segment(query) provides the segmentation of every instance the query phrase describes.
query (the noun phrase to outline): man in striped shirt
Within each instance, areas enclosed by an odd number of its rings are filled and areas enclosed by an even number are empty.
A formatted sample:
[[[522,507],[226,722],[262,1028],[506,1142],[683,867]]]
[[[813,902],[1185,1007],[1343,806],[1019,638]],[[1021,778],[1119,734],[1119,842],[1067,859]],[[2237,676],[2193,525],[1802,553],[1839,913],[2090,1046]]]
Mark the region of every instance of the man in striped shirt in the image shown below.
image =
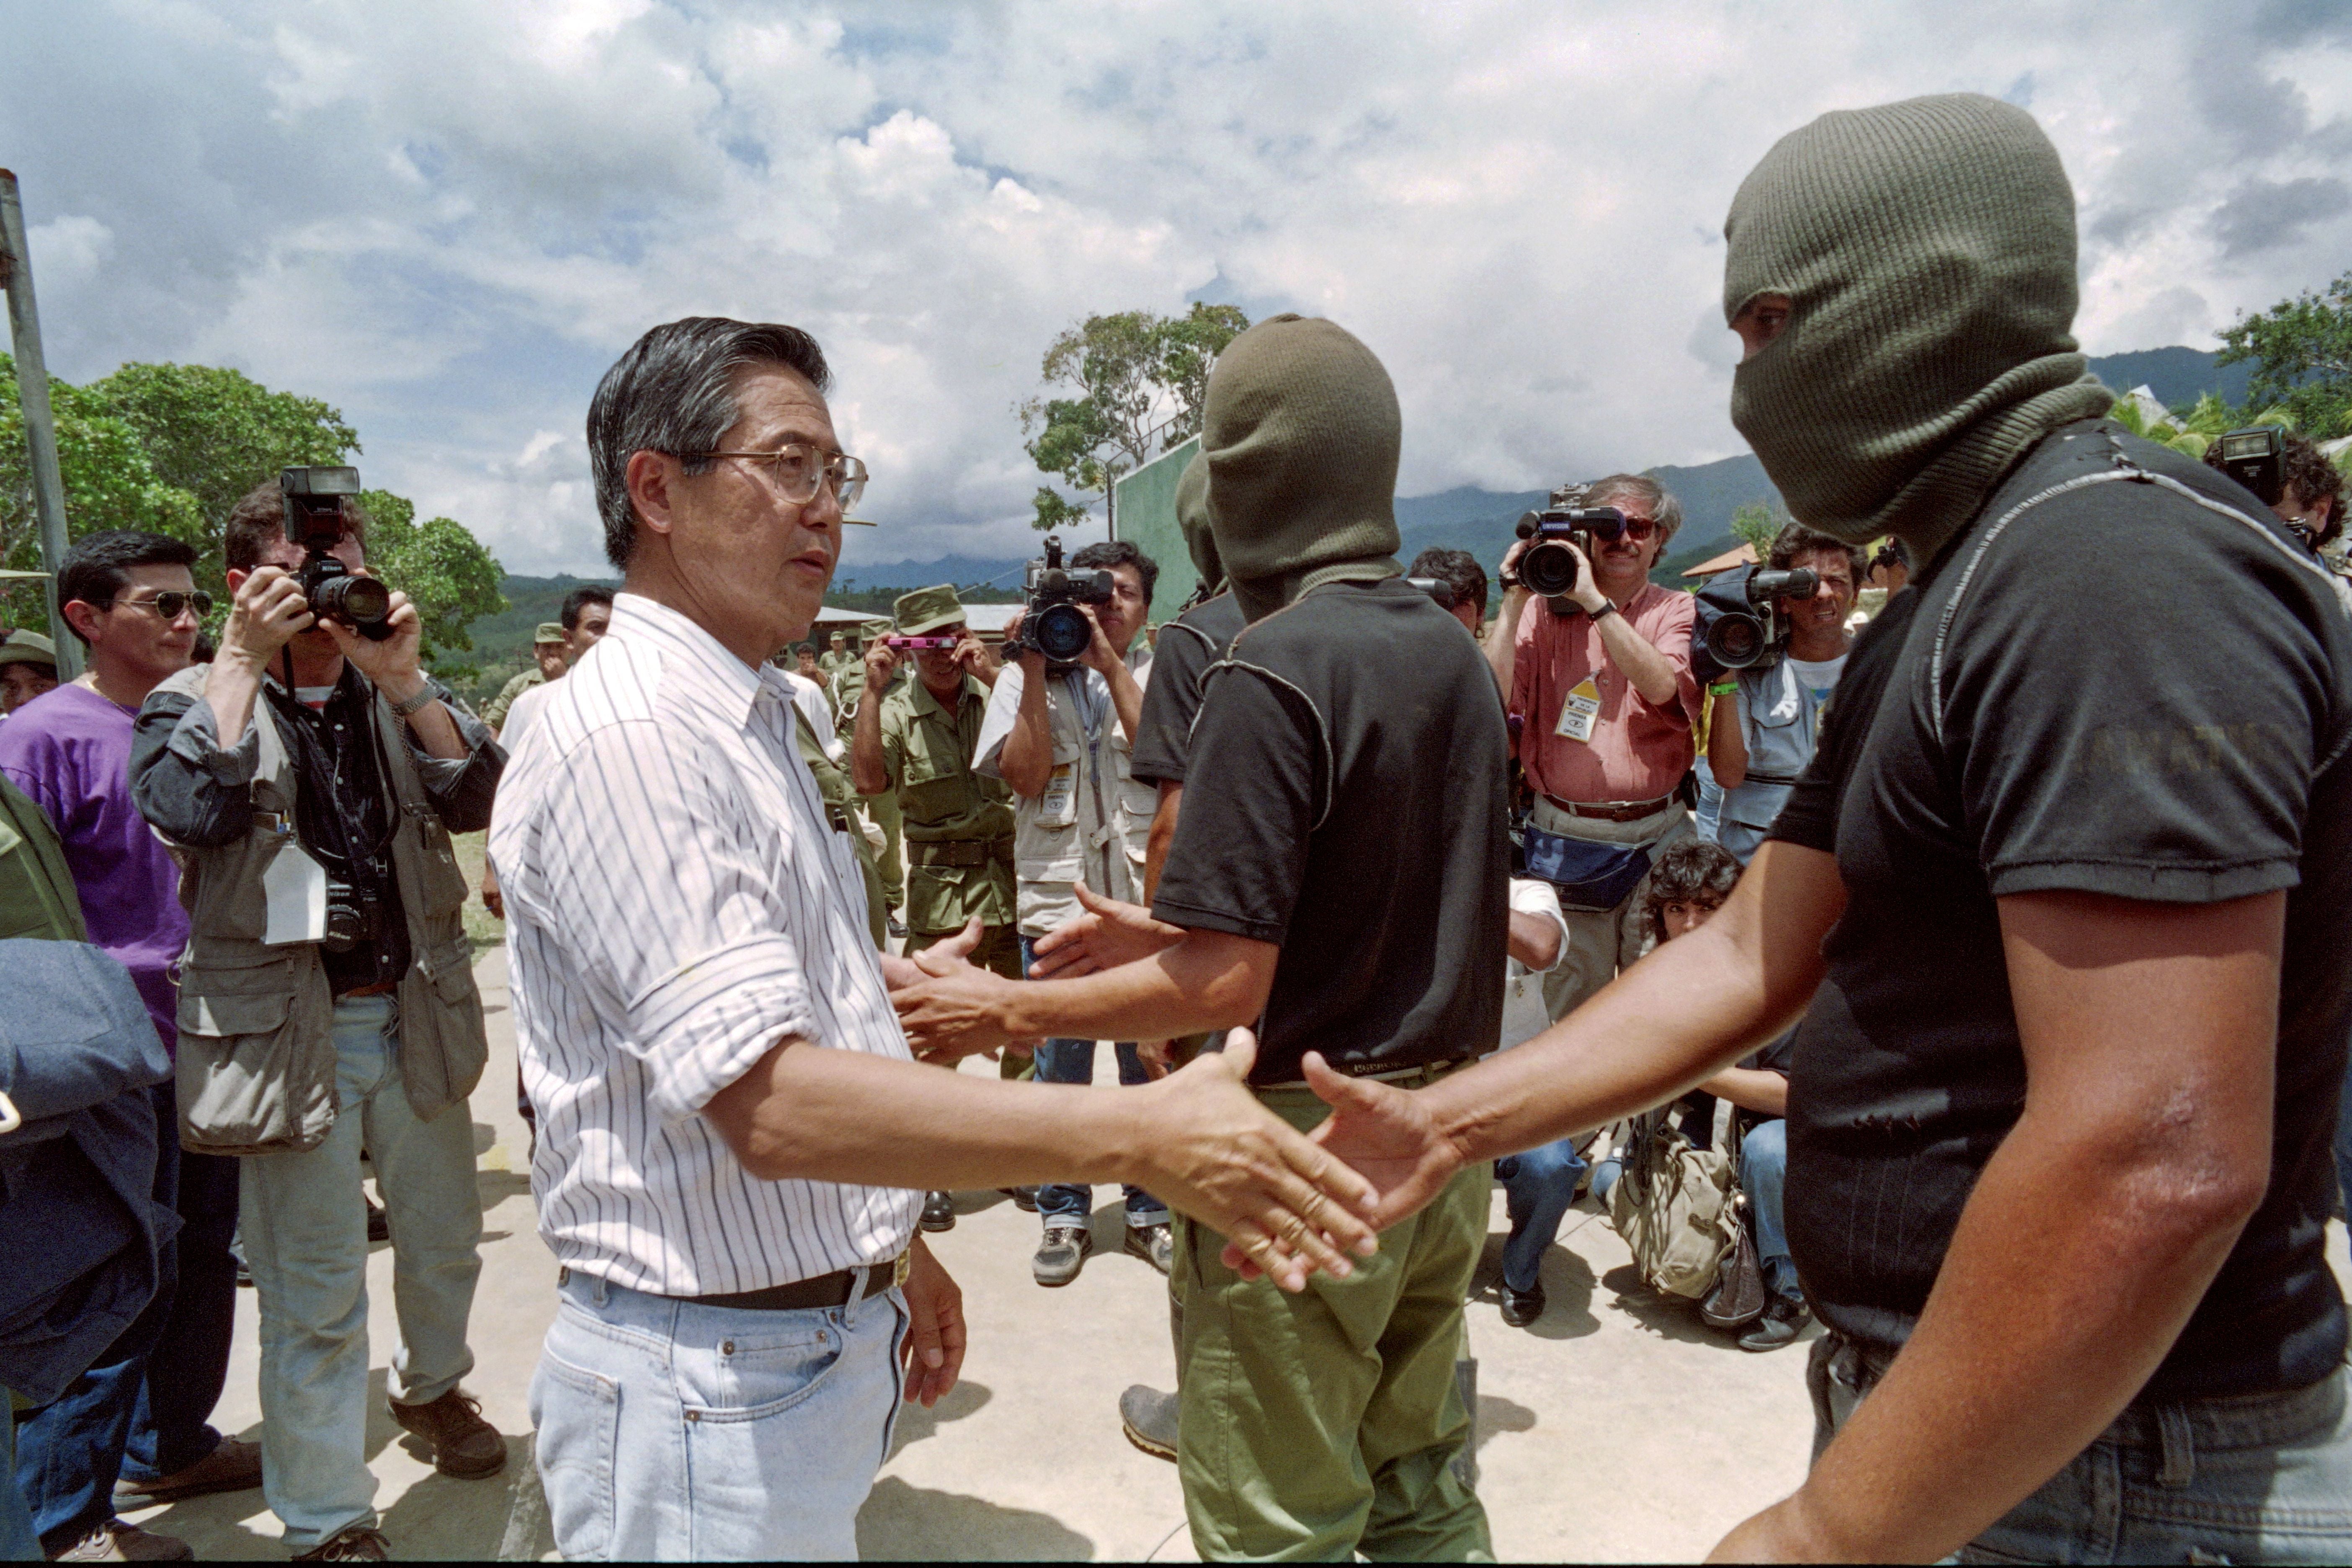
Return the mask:
[[[507,899],[520,1058],[541,1121],[532,1176],[542,1233],[560,1262],[561,1306],[531,1390],[538,1454],[559,1545],[566,1559],[854,1557],[856,1513],[887,1450],[900,1389],[929,1405],[954,1384],[965,1341],[958,1290],[915,1234],[923,1190],[999,1187],[1063,1176],[1139,1183],[1238,1240],[1291,1289],[1377,1248],[1355,1211],[1370,1189],[1257,1107],[1241,1087],[1252,1044],[1127,1095],[1012,1083],[917,1067],[887,994],[919,971],[874,952],[854,857],[795,749],[788,679],[765,661],[808,629],[838,556],[842,514],[863,487],[863,466],[840,453],[824,395],[829,376],[818,345],[794,328],[696,317],[653,329],[605,374],[586,430],[610,557],[626,576],[607,635],[551,693],[509,767],[489,845]],[[922,955],[926,971],[961,963],[950,943]]]

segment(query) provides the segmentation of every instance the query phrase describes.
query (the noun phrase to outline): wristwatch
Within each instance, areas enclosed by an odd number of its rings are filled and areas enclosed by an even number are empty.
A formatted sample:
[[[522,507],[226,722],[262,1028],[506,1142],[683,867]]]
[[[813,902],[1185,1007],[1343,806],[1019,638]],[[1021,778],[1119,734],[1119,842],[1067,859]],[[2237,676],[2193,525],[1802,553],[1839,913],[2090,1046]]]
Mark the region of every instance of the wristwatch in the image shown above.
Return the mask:
[[[391,704],[393,710],[396,717],[404,720],[414,715],[436,699],[436,692],[431,681],[427,680],[421,686],[419,690],[409,699]]]
[[[1589,617],[1596,624],[1609,616],[1619,613],[1619,607],[1611,600],[1604,598],[1604,603],[1600,608],[1588,611]]]

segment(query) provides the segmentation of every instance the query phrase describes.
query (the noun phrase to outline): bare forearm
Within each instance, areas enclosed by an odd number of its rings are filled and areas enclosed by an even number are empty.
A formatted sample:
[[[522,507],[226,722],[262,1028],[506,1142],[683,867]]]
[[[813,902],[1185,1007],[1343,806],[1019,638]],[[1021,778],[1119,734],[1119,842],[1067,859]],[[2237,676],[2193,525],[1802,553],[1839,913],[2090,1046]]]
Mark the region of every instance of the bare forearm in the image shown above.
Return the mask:
[[[1641,695],[1654,705],[1664,706],[1675,700],[1677,689],[1676,671],[1668,658],[1634,629],[1622,613],[1605,616],[1598,626],[1606,652]]]
[[[1441,1131],[1468,1162],[1512,1152],[1650,1108],[1691,1088],[1777,1035],[1801,1013],[1822,979],[1821,940],[1843,907],[1843,891],[1832,856],[1774,841],[1765,845],[1725,906],[1707,924],[1658,950],[1545,1034],[1418,1092]]]
[[[1139,1169],[1129,1152],[1145,1135],[1133,1112],[1129,1096],[1096,1096],[1076,1087],[1016,1084],[788,1039],[712,1101],[706,1111],[751,1173],[764,1179],[797,1178],[937,1190],[981,1189],[1072,1178],[1095,1184],[1132,1178]]]
[[[1159,786],[1159,804],[1148,833],[1145,874],[1145,900],[1147,904],[1155,897],[1158,884],[1171,846],[1181,805],[1183,786],[1181,783],[1162,782]]]
[[[1735,1068],[1725,1068],[1698,1085],[1700,1091],[1723,1099],[1744,1110],[1764,1116],[1783,1117],[1787,1114],[1787,1079],[1777,1071]]]
[[[851,762],[852,783],[861,795],[881,795],[890,788],[879,728],[878,704],[860,704],[853,730]]]
[[[1019,796],[1034,800],[1044,795],[1052,774],[1053,752],[1046,696],[1042,674],[1035,679],[1024,680],[1015,720],[1000,752],[999,772],[1006,783]]]
[[[1748,760],[1736,695],[1713,697],[1709,729],[1707,758],[1718,786],[1727,789],[1738,787],[1745,782]]]
[[[234,750],[244,738],[263,679],[260,671],[242,659],[223,656],[208,666],[204,695],[214,714],[221,750]]]
[[[1123,661],[1113,665],[1105,675],[1122,732],[1131,748],[1139,733],[1143,690]]]
[[[1015,1037],[1071,1037],[1095,1039],[1166,1038],[1254,1024],[1264,1007],[1272,970],[1270,962],[1260,974],[1234,963],[1226,949],[1230,941],[1211,933],[1189,933],[1181,941],[1151,957],[1076,979],[1011,984],[1004,1015],[1007,1031]]]
[[[2196,1174],[2163,1162],[2118,1161],[2095,1142],[2038,1121],[2029,1110],[1986,1168],[1969,1199],[1923,1316],[1892,1370],[1823,1456],[1791,1504],[1805,1535],[1841,1555],[1884,1561],[1927,1561],[1955,1551],[2025,1498],[2088,1445],[2137,1393],[2170,1347],[2228,1254],[2243,1223],[2244,1210],[2195,1195]]]
[[[419,748],[430,756],[446,760],[463,760],[469,751],[456,722],[446,708],[436,699],[407,716],[405,721]],[[411,700],[425,689],[426,680],[420,672],[404,680],[395,680],[383,689],[383,694],[395,704]]]

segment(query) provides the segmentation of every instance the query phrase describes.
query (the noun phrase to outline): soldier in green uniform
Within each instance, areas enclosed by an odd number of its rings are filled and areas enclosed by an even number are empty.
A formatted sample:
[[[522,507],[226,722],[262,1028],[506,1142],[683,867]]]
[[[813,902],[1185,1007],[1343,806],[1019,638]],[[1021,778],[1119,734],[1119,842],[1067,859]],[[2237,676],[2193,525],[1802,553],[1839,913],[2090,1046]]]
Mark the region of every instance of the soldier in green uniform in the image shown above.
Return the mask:
[[[538,625],[533,641],[534,666],[512,678],[482,710],[481,719],[495,733],[502,728],[510,706],[523,691],[560,677],[566,667],[565,650],[567,639],[562,626],[555,621]]]
[[[857,794],[847,769],[829,752],[805,711],[796,702],[793,707],[797,744],[824,797],[829,826],[847,836],[858,862],[866,895],[869,931],[878,951],[887,952],[888,905],[877,867],[877,854],[856,816]]]
[[[831,632],[827,649],[818,657],[818,668],[826,676],[829,691],[837,687],[845,671],[860,665],[859,655],[851,649],[848,637],[843,630],[836,628]]]
[[[899,804],[894,790],[874,795],[862,795],[857,802],[863,816],[880,832],[885,841],[877,859],[888,907],[895,910],[904,903],[906,891],[902,853],[902,826]],[[863,659],[844,671],[835,683],[834,699],[836,727],[851,729],[863,704],[869,671]],[[892,631],[892,621],[878,618],[863,623],[860,632],[867,654]],[[883,694],[907,679],[902,664],[886,675]],[[905,936],[906,929],[893,914],[887,922],[890,936]]]

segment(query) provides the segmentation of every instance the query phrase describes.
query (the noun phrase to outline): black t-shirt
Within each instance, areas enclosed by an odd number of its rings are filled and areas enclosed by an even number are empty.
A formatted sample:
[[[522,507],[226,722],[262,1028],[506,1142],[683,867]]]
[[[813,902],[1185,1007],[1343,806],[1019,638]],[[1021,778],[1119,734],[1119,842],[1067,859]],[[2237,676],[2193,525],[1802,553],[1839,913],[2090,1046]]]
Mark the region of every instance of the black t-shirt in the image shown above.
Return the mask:
[[[2069,889],[2166,902],[2207,903],[2288,889],[2269,1192],[2145,1394],[2163,1401],[2304,1387],[2338,1366],[2347,1345],[2344,1303],[2323,1251],[2335,1181],[2330,1157],[2352,1003],[2352,599],[2267,511],[2231,481],[2181,456],[2093,420],[2066,426],[2040,444],[1963,535],[1864,632],[1826,713],[1825,737],[1770,836],[1835,854],[1850,901],[1824,944],[1828,975],[1800,1027],[1792,1060],[1787,1212],[1792,1248],[1811,1298],[1832,1326],[1883,1346],[1901,1343],[1924,1304],[1976,1177],[2018,1119],[2027,1085],[1994,900],[2028,890]]]
[[[1507,932],[1507,741],[1491,673],[1453,617],[1400,578],[1373,585],[1326,584],[1246,629],[1210,673],[1192,738],[1183,807],[1152,911],[1161,921],[1281,944],[1252,1081],[1263,1085],[1297,1080],[1305,1051],[1318,1050],[1341,1071],[1375,1072],[1464,1058],[1492,1050],[1499,1035]]]
[[[1161,628],[1139,717],[1139,732],[1131,754],[1131,774],[1142,782],[1177,784],[1184,782],[1192,726],[1201,704],[1202,679],[1210,665],[1221,658],[1246,622],[1230,589],[1197,605]]]

